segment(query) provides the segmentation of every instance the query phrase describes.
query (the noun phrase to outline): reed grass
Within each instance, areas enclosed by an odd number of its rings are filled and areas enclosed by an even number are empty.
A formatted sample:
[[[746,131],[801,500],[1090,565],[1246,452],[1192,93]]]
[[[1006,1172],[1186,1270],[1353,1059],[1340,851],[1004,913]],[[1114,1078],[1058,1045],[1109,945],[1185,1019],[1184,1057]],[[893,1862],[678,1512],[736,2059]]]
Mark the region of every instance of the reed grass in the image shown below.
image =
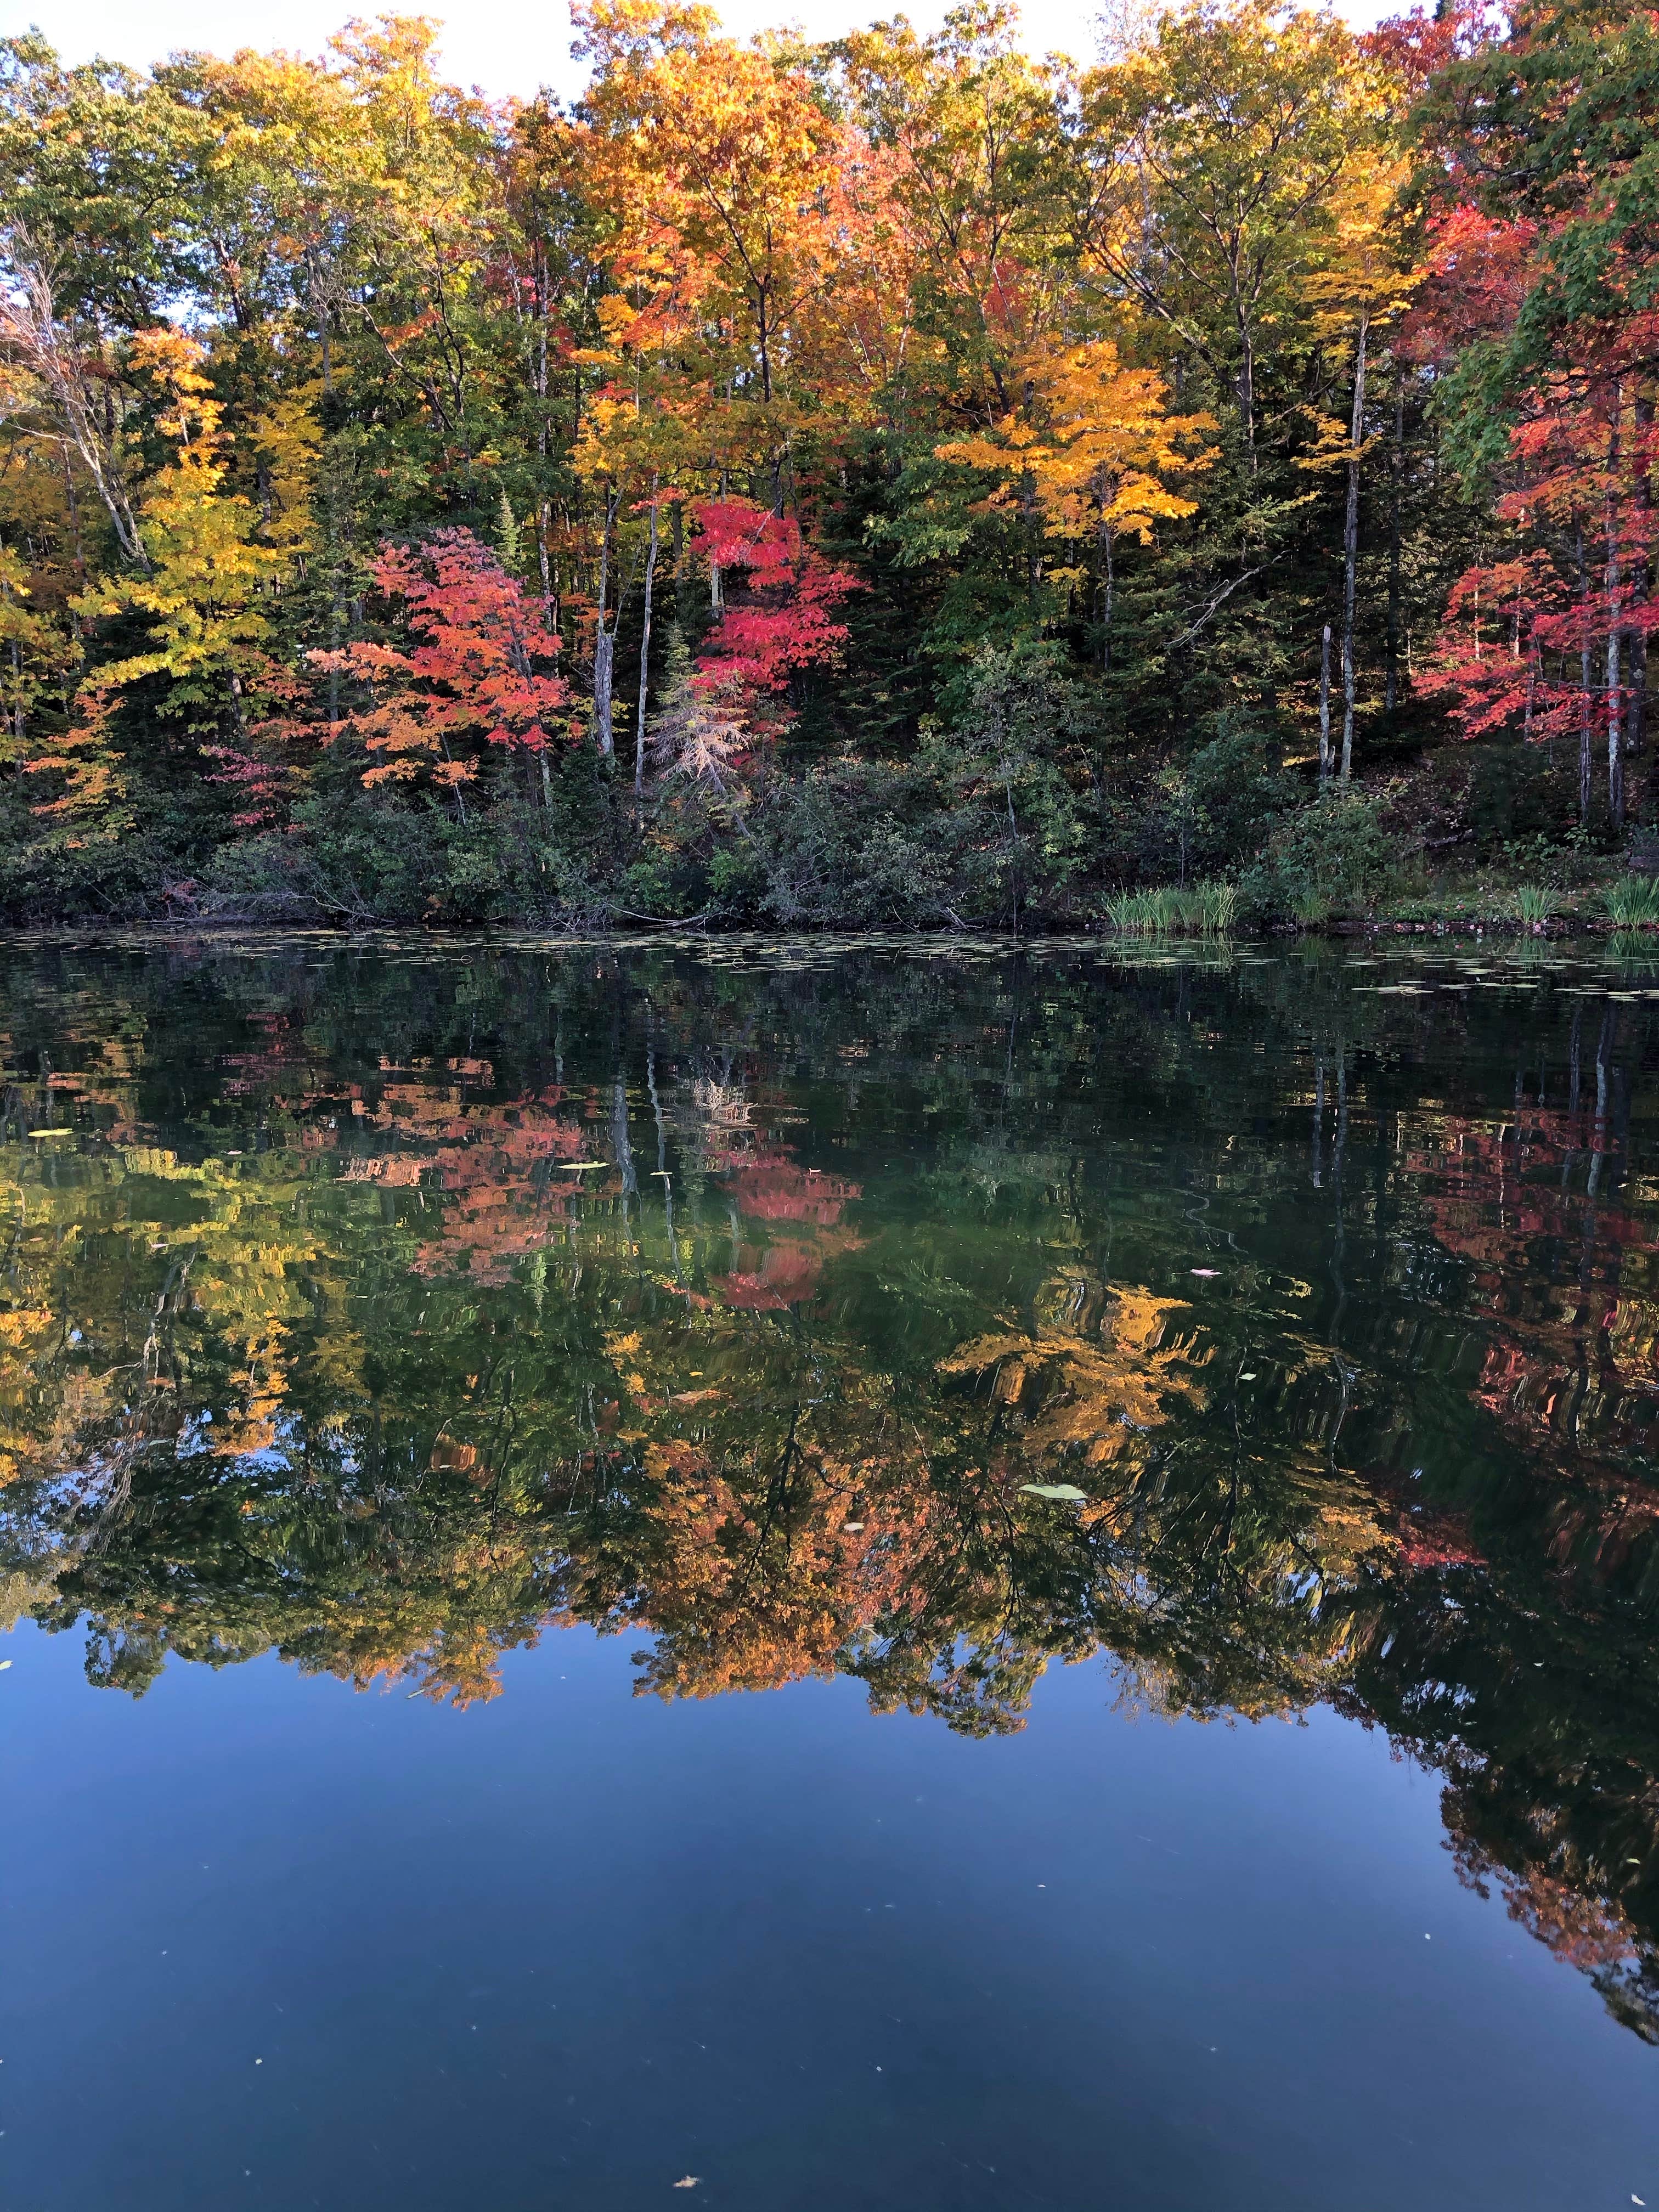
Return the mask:
[[[1218,936],[1230,933],[1237,914],[1237,893],[1234,884],[1218,881],[1185,886],[1164,886],[1120,894],[1106,901],[1106,915],[1111,927],[1121,935],[1149,937],[1176,934]]]
[[[1620,929],[1659,926],[1659,879],[1631,876],[1621,879],[1608,887],[1603,897],[1608,918]]]

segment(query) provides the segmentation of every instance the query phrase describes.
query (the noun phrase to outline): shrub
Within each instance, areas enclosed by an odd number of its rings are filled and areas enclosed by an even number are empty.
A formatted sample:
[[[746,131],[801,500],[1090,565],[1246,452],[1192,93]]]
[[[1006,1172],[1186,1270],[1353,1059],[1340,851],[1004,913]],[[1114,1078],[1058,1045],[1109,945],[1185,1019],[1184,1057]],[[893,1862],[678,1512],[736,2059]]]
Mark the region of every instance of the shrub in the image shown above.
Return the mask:
[[[1141,834],[1144,864],[1153,872],[1211,877],[1247,863],[1258,854],[1277,822],[1295,809],[1300,795],[1297,785],[1279,765],[1279,744],[1259,730],[1237,728],[1224,718],[1218,735],[1158,779],[1155,802],[1144,818]]]
[[[1239,885],[1240,911],[1252,919],[1267,921],[1290,917],[1306,927],[1335,916],[1370,911],[1387,891],[1399,872],[1400,855],[1381,818],[1381,801],[1355,791],[1337,789],[1327,793],[1277,823],[1262,855]]]

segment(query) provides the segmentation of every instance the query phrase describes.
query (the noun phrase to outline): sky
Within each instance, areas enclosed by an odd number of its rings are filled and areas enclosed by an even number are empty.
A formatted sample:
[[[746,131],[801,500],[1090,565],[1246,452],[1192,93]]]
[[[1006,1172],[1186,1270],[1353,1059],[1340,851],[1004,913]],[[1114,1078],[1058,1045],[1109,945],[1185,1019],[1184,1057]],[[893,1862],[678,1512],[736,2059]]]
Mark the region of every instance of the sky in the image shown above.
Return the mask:
[[[349,15],[392,12],[434,15],[445,23],[441,51],[449,76],[494,95],[527,94],[544,82],[569,94],[584,74],[568,58],[570,34],[564,0],[471,0],[450,11],[437,0],[0,0],[0,30],[11,34],[36,25],[70,62],[99,54],[141,67],[179,49],[204,48],[225,53],[240,46],[315,52]],[[724,22],[738,36],[793,22],[814,37],[835,36],[854,22],[899,13],[903,0],[715,0]],[[1023,10],[1028,45],[1036,52],[1059,49],[1086,60],[1095,52],[1097,0],[1027,0]],[[1395,9],[1383,0],[1339,0],[1340,11],[1362,27]],[[937,0],[913,0],[903,10],[921,27],[931,27],[945,11]]]

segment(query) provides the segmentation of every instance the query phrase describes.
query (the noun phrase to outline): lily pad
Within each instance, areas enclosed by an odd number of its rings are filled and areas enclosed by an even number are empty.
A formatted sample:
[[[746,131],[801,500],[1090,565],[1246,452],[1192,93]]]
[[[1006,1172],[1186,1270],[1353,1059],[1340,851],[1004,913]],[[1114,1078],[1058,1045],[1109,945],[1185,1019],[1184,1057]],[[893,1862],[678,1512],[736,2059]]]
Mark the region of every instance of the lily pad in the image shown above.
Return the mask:
[[[1029,1483],[1020,1486],[1021,1492],[1053,1500],[1068,1502],[1087,1502],[1087,1493],[1073,1486],[1064,1484],[1039,1484]]]

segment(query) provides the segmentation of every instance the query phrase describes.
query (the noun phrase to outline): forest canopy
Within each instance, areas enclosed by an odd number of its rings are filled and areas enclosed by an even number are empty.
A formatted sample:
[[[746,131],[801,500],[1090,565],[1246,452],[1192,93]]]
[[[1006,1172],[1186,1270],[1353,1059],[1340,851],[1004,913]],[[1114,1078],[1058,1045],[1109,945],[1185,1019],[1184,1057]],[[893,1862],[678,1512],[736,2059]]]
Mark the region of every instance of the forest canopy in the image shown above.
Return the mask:
[[[1152,15],[1085,65],[1024,52],[1011,8],[967,4],[927,35],[898,15],[827,42],[726,37],[712,9],[669,0],[580,0],[581,96],[489,100],[443,81],[426,18],[349,22],[323,55],[176,53],[150,70],[64,63],[38,32],[0,46],[0,915],[216,912],[280,919],[1085,926],[1136,885],[1224,881],[1246,914],[1312,920],[1377,900],[1413,851],[1614,852],[1643,817],[1654,441],[1659,14],[1588,0],[1455,1],[1358,34],[1330,10],[1216,0]]]

